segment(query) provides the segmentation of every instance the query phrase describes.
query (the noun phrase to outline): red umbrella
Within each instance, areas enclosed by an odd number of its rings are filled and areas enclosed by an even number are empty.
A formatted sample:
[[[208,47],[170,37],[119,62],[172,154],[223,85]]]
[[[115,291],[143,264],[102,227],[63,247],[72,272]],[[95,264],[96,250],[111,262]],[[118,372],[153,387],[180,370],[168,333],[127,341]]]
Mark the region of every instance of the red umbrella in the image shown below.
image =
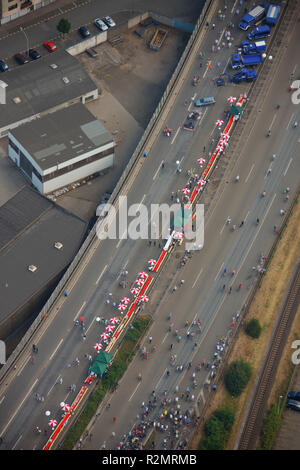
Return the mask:
[[[230,136],[228,133],[222,133],[221,136],[222,139],[229,140]]]
[[[145,295],[142,295],[140,298],[140,300],[144,302],[148,302],[149,301],[149,297]]]
[[[134,295],[137,295],[139,293],[139,289],[135,287],[133,288],[132,288],[130,292]]]
[[[118,309],[118,310],[123,311],[125,311],[127,307],[125,304],[119,304]]]
[[[226,100],[230,103],[234,103],[236,101],[236,97],[231,96]]]
[[[61,403],[61,409],[64,411],[69,411],[71,407],[69,407],[71,406],[65,403]]]
[[[190,189],[186,188],[183,188],[182,191],[183,195],[184,193],[185,195],[190,193]]]
[[[203,179],[201,179],[197,181],[197,184],[201,186],[205,185],[206,181]]]
[[[139,277],[144,279],[148,277],[148,274],[145,272],[142,272],[138,273],[138,275]]]
[[[105,333],[103,333],[100,335],[101,339],[108,339],[109,337],[109,335],[108,334],[104,332]]]
[[[143,286],[144,282],[142,279],[137,279],[135,282],[136,285],[140,287]]]
[[[201,165],[205,164],[205,160],[206,161],[204,158],[200,158],[196,161]]]
[[[94,346],[94,348],[98,351],[102,349],[103,347],[101,343],[96,343]]]
[[[216,123],[217,126],[219,127],[225,122],[221,120],[217,120]]]
[[[57,425],[57,421],[53,419],[51,419],[48,424],[53,428]]]
[[[148,262],[148,264],[152,266],[156,264],[156,260],[154,259],[150,259]]]
[[[219,144],[216,148],[217,151],[222,152],[224,149],[224,147],[220,145]]]
[[[105,331],[109,332],[113,332],[113,331],[115,327],[111,325],[107,325],[105,329]]]
[[[123,297],[121,300],[121,303],[127,305],[130,301],[131,300],[127,297]]]
[[[183,233],[179,232],[175,232],[173,236],[174,239],[179,239],[183,238]]]
[[[119,323],[119,319],[116,317],[114,317],[110,319],[110,323],[112,324],[116,324]]]

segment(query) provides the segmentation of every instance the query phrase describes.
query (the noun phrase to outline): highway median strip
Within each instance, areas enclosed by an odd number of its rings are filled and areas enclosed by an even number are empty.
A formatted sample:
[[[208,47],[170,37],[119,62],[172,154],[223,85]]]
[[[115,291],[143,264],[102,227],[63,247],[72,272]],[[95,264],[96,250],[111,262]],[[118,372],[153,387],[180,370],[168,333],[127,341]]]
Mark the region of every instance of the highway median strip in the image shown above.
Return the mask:
[[[108,392],[112,392],[118,385],[118,383],[126,371],[136,352],[139,342],[149,327],[152,319],[146,315],[144,315],[137,318],[127,332],[109,369],[99,382],[94,390],[89,397],[83,409],[69,431],[67,433],[60,448],[62,450],[69,450],[73,449],[76,443],[82,435],[95,415],[100,405]]]

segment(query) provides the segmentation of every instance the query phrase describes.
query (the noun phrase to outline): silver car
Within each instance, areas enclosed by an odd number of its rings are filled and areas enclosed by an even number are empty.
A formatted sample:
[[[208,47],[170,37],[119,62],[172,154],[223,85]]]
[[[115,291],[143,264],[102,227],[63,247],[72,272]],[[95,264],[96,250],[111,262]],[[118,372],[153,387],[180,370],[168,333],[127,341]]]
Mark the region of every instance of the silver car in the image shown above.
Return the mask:
[[[108,30],[108,26],[100,19],[98,18],[94,20],[94,23],[96,27],[102,31],[104,31]]]
[[[103,20],[108,27],[112,27],[116,26],[116,24],[112,19],[110,16],[107,16],[103,18]]]

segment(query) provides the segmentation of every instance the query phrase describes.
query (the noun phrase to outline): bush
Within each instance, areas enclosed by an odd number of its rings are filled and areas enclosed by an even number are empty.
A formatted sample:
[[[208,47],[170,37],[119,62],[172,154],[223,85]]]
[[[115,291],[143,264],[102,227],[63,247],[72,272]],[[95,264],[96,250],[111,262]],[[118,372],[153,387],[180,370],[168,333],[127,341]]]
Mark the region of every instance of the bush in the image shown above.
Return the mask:
[[[235,415],[234,417],[234,412],[232,409],[228,408],[223,408],[221,409],[217,409],[214,413],[214,417],[218,419],[223,425],[225,431],[228,432],[230,431],[234,423]]]
[[[202,441],[199,446],[199,450],[220,450],[224,449],[229,436],[230,431],[234,422],[234,411],[228,408],[224,408],[222,409],[218,409],[214,412],[209,420],[205,424],[204,429],[206,436]]]
[[[273,443],[277,433],[280,423],[280,419],[281,417],[279,412],[278,414],[278,409],[276,405],[273,404],[267,413],[264,419],[261,434],[261,448],[264,450],[270,450]]]
[[[245,329],[247,335],[251,336],[252,338],[256,339],[260,336],[262,328],[257,318],[252,318],[248,323]]]
[[[225,385],[229,393],[234,397],[239,396],[245,388],[252,374],[252,369],[250,364],[241,359],[242,360],[236,361],[231,363],[229,369],[225,375]]]

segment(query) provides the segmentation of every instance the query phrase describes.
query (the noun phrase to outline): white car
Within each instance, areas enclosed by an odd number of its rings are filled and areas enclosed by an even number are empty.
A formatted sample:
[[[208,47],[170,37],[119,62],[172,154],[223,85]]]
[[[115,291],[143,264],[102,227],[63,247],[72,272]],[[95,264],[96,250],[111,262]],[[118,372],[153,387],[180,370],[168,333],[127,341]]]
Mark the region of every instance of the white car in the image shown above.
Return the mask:
[[[112,19],[110,16],[107,16],[103,18],[103,20],[108,27],[112,27],[116,26],[116,24]]]
[[[94,22],[95,26],[102,31],[104,31],[108,30],[108,26],[100,19],[95,19]]]

